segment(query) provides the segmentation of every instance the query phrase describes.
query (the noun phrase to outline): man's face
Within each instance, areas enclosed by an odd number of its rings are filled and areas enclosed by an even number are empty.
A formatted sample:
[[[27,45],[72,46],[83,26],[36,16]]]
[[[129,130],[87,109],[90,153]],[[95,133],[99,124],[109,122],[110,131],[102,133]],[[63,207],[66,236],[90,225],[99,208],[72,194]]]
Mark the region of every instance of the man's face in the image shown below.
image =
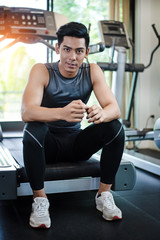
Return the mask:
[[[78,72],[80,66],[82,65],[84,58],[88,56],[89,50],[88,48],[86,51],[85,40],[84,38],[79,38],[67,36],[65,36],[63,41],[59,47],[57,43],[56,46],[56,53],[60,54],[60,61],[59,65],[60,73],[65,77],[75,77]]]

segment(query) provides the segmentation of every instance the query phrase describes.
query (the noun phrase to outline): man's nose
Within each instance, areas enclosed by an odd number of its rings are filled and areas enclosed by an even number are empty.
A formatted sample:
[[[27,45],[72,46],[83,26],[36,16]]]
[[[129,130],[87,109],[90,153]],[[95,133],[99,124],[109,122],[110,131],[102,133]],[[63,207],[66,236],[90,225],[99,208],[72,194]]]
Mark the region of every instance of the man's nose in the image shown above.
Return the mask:
[[[76,55],[75,51],[71,51],[70,53],[70,57],[72,60],[76,59]]]

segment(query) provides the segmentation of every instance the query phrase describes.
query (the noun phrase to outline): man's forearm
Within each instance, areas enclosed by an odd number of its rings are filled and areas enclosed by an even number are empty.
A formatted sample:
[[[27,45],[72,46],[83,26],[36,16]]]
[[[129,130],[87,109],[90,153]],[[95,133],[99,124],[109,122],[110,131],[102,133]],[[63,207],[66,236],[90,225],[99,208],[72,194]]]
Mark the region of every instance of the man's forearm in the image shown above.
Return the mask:
[[[61,120],[62,110],[62,108],[49,108],[38,106],[31,106],[27,107],[22,107],[21,116],[22,114],[22,119],[24,122],[37,121],[45,122],[56,121]]]

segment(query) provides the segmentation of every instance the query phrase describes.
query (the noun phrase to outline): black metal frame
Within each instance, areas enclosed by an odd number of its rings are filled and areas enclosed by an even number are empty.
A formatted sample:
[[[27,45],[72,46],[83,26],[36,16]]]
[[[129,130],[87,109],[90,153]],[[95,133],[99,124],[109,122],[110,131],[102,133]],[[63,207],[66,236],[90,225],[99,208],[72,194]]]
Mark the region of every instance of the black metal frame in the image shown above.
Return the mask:
[[[51,49],[47,48],[47,62],[52,62],[53,60],[53,51]],[[53,13],[54,5],[54,0],[47,0],[47,11],[52,11]],[[48,40],[49,44],[53,45],[53,40]]]

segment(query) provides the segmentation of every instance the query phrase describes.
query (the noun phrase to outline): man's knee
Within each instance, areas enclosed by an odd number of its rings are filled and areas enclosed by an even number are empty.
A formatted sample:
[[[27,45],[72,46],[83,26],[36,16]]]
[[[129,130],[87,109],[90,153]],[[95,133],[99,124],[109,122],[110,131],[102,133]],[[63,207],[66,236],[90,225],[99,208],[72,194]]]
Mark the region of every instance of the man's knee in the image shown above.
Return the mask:
[[[23,140],[23,144],[37,144],[41,147],[43,146],[46,134],[47,134],[48,128],[46,124],[45,123],[37,122],[30,122],[26,123],[26,124],[24,128]]]
[[[98,125],[97,126],[101,132],[105,135],[107,134],[108,136],[108,134],[115,135],[119,134],[124,135],[124,130],[122,125],[119,120],[115,119],[117,120],[113,120],[109,122],[104,122]]]
[[[119,120],[112,120],[114,121],[103,123],[102,124],[101,133],[103,137],[105,144],[106,145],[107,143],[107,145],[114,141],[119,142],[124,142],[124,129],[122,125]]]
[[[114,121],[110,122],[110,127],[109,125],[111,137],[109,142],[108,142],[104,145],[107,145],[113,142],[116,144],[120,144],[121,143],[123,147],[125,137],[124,130],[123,126],[119,120],[112,120]]]
[[[124,135],[124,130],[123,126],[119,120],[114,120],[111,122],[112,126],[112,127],[116,133],[118,133]]]

